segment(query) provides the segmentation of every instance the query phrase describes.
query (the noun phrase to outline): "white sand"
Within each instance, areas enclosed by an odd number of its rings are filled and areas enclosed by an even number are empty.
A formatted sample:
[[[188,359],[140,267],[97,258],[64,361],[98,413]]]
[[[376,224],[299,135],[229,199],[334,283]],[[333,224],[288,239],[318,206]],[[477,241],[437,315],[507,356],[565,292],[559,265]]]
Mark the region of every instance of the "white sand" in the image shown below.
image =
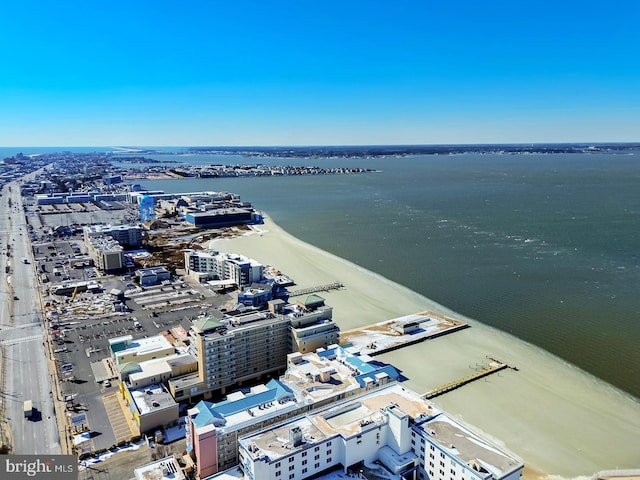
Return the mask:
[[[392,364],[408,377],[407,386],[420,393],[455,379],[469,375],[489,354],[518,367],[519,371],[507,370],[471,384],[433,400],[437,405],[516,454],[532,469],[550,476],[572,477],[587,476],[604,469],[640,467],[640,404],[637,400],[550,354],[506,334],[459,315],[406,288],[294,238],[268,219],[258,233],[237,238],[214,241],[213,247],[219,251],[240,253],[267,265],[272,265],[294,279],[300,288],[340,281],[346,286],[346,290],[320,293],[334,309],[334,318],[343,330],[370,324],[425,310],[431,310],[471,322],[472,328],[382,355],[378,359]]]

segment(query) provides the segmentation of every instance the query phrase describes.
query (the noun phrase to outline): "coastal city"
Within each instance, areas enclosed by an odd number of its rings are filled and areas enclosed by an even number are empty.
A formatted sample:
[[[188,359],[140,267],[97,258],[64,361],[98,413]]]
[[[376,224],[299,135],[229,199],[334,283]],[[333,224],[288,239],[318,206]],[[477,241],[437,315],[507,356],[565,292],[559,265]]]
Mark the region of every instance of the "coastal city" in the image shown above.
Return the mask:
[[[3,301],[0,316],[0,441],[3,454],[71,454],[77,456],[78,479],[335,479],[340,478],[425,480],[517,479],[528,474],[524,461],[502,444],[438,406],[437,397],[495,375],[526,375],[518,366],[489,352],[466,376],[449,378],[426,392],[407,388],[402,366],[383,362],[380,355],[422,342],[433,342],[474,328],[468,322],[425,309],[346,329],[326,297],[356,295],[342,279],[317,284],[293,275],[281,265],[263,263],[239,251],[222,250],[220,241],[265,234],[266,213],[231,191],[169,192],[143,189],[138,181],[149,178],[380,174],[375,169],[240,165],[179,166],[153,162],[143,157],[121,158],[110,153],[62,153],[4,159],[1,172],[2,238],[0,265]],[[603,472],[593,478],[633,476],[628,472]]]

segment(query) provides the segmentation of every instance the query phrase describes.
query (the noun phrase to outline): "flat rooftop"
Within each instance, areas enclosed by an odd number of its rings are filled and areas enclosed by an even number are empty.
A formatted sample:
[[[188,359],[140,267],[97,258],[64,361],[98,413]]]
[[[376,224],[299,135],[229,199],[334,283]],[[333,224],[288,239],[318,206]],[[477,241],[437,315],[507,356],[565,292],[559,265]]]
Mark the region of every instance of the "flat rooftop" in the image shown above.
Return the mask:
[[[434,418],[425,422],[421,425],[433,442],[438,444],[442,450],[447,451],[467,465],[476,465],[481,469],[496,476],[500,476],[511,471],[520,466],[522,462],[482,437],[476,434],[444,413],[441,413]]]
[[[174,457],[167,457],[160,460],[139,467],[134,470],[135,480],[184,480],[185,477],[178,463]]]
[[[131,395],[141,415],[142,415],[172,407],[177,405],[171,394],[164,389],[161,385],[152,385],[140,389],[130,390]]]

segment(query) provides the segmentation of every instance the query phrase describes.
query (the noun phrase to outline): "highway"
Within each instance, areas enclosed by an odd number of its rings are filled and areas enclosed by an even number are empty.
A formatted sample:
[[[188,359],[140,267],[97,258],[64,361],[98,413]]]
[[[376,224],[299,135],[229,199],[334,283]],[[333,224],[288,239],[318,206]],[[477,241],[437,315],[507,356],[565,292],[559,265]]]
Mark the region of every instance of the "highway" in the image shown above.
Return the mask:
[[[25,214],[18,182],[12,182],[3,189],[0,202],[0,270],[2,274],[0,284],[0,343],[2,347],[4,378],[1,386],[6,418],[12,428],[13,454],[62,454],[54,407],[51,380],[49,372],[45,347],[46,330],[42,318]],[[25,417],[23,407],[24,400],[33,400],[33,413],[30,419]],[[7,262],[10,262],[10,273],[6,273]]]

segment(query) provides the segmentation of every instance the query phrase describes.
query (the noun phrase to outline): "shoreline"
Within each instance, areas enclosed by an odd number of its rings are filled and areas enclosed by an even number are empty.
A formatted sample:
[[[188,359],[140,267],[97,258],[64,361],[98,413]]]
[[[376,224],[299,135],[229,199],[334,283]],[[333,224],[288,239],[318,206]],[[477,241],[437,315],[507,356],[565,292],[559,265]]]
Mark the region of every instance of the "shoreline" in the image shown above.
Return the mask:
[[[489,354],[518,366],[519,372],[507,372],[438,397],[433,403],[519,456],[533,474],[523,477],[529,478],[590,476],[599,470],[639,467],[640,455],[635,447],[640,436],[640,404],[638,400],[549,353],[498,330],[462,316],[399,284],[293,237],[266,217],[264,225],[243,236],[231,239],[215,239],[210,245],[217,250],[243,254],[266,265],[272,265],[295,280],[300,288],[340,281],[346,289],[320,294],[333,309],[334,319],[343,331],[388,320],[427,309],[469,323],[471,328],[381,355],[379,360],[395,365],[408,379],[404,385],[420,393],[468,374],[473,365]]]

